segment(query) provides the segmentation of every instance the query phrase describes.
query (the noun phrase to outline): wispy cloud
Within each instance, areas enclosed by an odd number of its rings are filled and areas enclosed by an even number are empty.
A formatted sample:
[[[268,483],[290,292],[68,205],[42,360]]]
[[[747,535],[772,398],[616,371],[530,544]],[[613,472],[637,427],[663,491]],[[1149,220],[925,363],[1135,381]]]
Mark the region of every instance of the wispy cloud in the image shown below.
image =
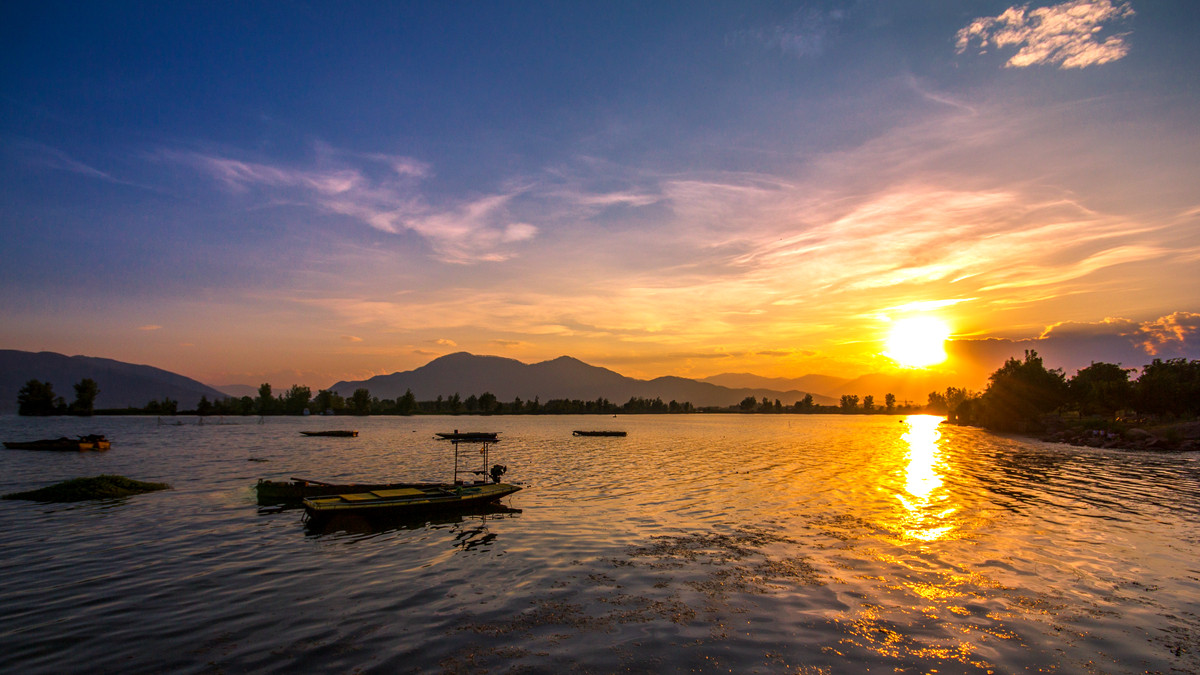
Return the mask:
[[[145,331],[153,331],[158,330],[163,327],[159,325],[143,325],[138,327],[138,330]]]
[[[841,10],[822,11],[814,8],[802,8],[780,23],[772,26],[742,29],[731,34],[726,41],[732,44],[754,44],[795,57],[809,57],[822,54],[830,41],[837,33],[839,24],[845,19],[845,13]]]
[[[410,158],[378,154],[346,156],[366,164],[359,166],[323,166],[309,169],[240,160],[198,153],[162,152],[164,158],[190,165],[238,193],[261,191],[275,203],[306,204],[327,212],[348,216],[386,233],[413,232],[428,242],[437,257],[448,262],[465,263],[506,260],[514,254],[507,246],[532,239],[538,234],[538,228],[530,223],[518,221],[509,215],[507,208],[512,199],[522,193],[521,187],[502,194],[484,195],[447,204],[432,204],[421,191],[418,182],[432,172],[427,164]],[[387,168],[382,172],[369,170],[380,165]]]
[[[977,18],[957,33],[957,52],[962,53],[977,42],[980,53],[984,53],[991,47],[997,48],[1018,47],[1018,52],[1007,61],[1006,67],[1024,67],[1047,64],[1066,69],[1099,65],[1123,58],[1130,51],[1126,33],[1102,35],[1102,31],[1110,24],[1132,17],[1135,13],[1129,3],[1122,0],[1076,0],[1033,10],[1027,5],[1010,7],[998,16]]]

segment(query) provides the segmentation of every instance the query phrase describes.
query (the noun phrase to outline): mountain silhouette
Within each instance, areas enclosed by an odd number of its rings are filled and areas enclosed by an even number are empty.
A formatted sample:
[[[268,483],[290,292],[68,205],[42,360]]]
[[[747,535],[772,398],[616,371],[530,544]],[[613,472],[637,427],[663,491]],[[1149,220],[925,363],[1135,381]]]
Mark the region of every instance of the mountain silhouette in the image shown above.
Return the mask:
[[[0,350],[0,413],[15,413],[18,407],[17,400],[20,389],[31,379],[50,382],[56,395],[70,403],[75,397],[74,385],[83,379],[90,378],[97,382],[100,390],[95,402],[96,408],[109,408],[142,407],[150,401],[167,397],[177,401],[180,409],[193,409],[203,395],[212,400],[226,398],[220,391],[190,378],[151,366],[131,364],[110,359],[82,356],[71,356],[50,352],[31,352],[15,350]]]
[[[763,388],[731,388],[679,377],[662,377],[651,380],[639,380],[566,356],[534,364],[526,364],[513,359],[460,352],[441,357],[413,370],[377,376],[361,381],[341,381],[330,388],[339,394],[349,398],[357,388],[367,388],[373,396],[383,399],[396,399],[410,389],[418,400],[432,400],[438,396],[449,397],[456,393],[464,397],[488,392],[503,401],[539,398],[543,401],[554,399],[591,400],[603,398],[619,405],[634,397],[690,402],[696,407],[737,405],[746,397],[777,399],[787,406],[806,396],[802,390],[780,391]],[[834,399],[814,394],[814,402],[826,405],[836,403]]]

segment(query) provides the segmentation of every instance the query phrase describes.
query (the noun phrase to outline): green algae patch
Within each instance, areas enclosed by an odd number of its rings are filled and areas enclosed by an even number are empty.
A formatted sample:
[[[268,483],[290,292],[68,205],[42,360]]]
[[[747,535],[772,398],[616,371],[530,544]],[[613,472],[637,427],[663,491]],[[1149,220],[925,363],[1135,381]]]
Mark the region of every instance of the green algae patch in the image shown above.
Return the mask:
[[[3,495],[2,499],[14,499],[47,502],[71,502],[102,499],[114,499],[171,488],[170,484],[137,481],[120,475],[101,475],[93,477],[72,479],[40,489]]]

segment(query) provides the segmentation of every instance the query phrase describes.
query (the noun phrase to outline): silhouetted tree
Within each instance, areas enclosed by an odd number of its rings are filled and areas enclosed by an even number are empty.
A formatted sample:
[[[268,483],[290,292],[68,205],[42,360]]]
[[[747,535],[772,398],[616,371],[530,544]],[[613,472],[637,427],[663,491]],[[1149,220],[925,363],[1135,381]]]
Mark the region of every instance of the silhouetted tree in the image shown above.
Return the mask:
[[[76,396],[75,401],[71,404],[70,409],[71,414],[83,416],[89,416],[93,415],[94,409],[94,404],[99,392],[98,384],[90,378],[84,378],[74,386]]]
[[[484,414],[492,414],[497,411],[499,404],[497,397],[489,392],[485,392],[478,397],[478,409]]]
[[[1026,349],[1024,361],[1012,358],[990,376],[988,386],[981,399],[983,409],[980,415],[985,426],[998,430],[1023,432],[1042,428],[1042,416],[1055,410],[1066,401],[1067,385],[1061,370],[1047,370],[1035,351]]]
[[[259,415],[265,415],[269,414],[273,411],[275,400],[272,395],[272,386],[268,383],[264,383],[260,385],[258,392],[259,393],[257,401]]]
[[[319,390],[317,395],[312,402],[314,408],[318,413],[323,414],[329,411],[336,412],[343,410],[345,407],[345,401],[343,397],[331,390]]]
[[[293,385],[289,391],[283,396],[281,401],[284,412],[289,415],[301,415],[309,405],[311,398],[311,391],[309,387],[298,385]]]
[[[147,414],[160,415],[175,415],[178,407],[178,402],[165,396],[161,401],[155,400],[149,401],[143,409]]]
[[[888,414],[890,414],[894,411],[896,399],[895,395],[891,393],[887,393],[885,396],[885,409]]]
[[[1089,367],[1079,370],[1067,384],[1071,402],[1077,406],[1081,413],[1114,416],[1117,410],[1134,407],[1134,384],[1128,380],[1133,369],[1124,369],[1118,364],[1093,362]]]
[[[927,410],[931,412],[944,414],[948,412],[949,408],[945,396],[941,392],[933,391],[928,394]]]
[[[812,413],[815,407],[814,400],[811,394],[806,393],[804,397],[795,403],[794,407],[797,413]]]
[[[753,396],[747,396],[739,403],[739,409],[743,412],[751,412],[755,410],[758,405],[757,399]]]
[[[862,400],[862,408],[864,413],[873,413],[875,410],[874,399],[872,395],[865,395]]]
[[[1136,395],[1138,411],[1151,414],[1189,415],[1200,415],[1200,360],[1189,360],[1181,358],[1165,360],[1154,359],[1151,364],[1144,366],[1141,377],[1137,380]]]
[[[859,403],[859,397],[856,395],[841,395],[840,408],[843,413],[849,413],[857,411]]]
[[[29,381],[18,391],[18,415],[37,416],[46,416],[60,414],[65,411],[66,405],[62,398],[55,396],[50,382],[44,382],[34,379]]]
[[[364,388],[357,388],[354,392],[350,400],[350,407],[353,414],[358,415],[366,415],[370,414],[371,408],[371,397],[368,389]],[[415,409],[415,398],[412,405]],[[409,395],[411,398],[411,391]]]

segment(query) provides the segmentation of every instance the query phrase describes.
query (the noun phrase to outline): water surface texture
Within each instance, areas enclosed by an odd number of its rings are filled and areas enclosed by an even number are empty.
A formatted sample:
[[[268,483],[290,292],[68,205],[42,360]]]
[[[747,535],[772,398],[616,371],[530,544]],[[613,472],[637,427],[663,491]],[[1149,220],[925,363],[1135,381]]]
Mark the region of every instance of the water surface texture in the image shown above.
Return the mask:
[[[109,672],[761,672],[1123,673],[1200,672],[1200,460],[1197,455],[1122,453],[1053,445],[941,425],[935,417],[695,415],[690,416],[419,418],[228,418],[168,427],[152,417],[35,420],[0,416],[0,440],[21,440],[98,432],[114,441],[106,454],[4,450],[0,458],[0,493],[28,490],[70,478],[108,473],[173,484],[174,489],[117,501],[65,504],[0,500],[0,671],[28,673]],[[454,448],[432,434],[454,429],[503,432],[489,457],[526,489],[504,500],[509,511],[410,521],[337,521],[319,529],[305,524],[303,510],[258,507],[252,487],[258,478],[306,477],[327,480],[448,480]],[[356,427],[359,438],[305,438],[298,431]],[[572,429],[625,429],[628,437],[572,437]]]

